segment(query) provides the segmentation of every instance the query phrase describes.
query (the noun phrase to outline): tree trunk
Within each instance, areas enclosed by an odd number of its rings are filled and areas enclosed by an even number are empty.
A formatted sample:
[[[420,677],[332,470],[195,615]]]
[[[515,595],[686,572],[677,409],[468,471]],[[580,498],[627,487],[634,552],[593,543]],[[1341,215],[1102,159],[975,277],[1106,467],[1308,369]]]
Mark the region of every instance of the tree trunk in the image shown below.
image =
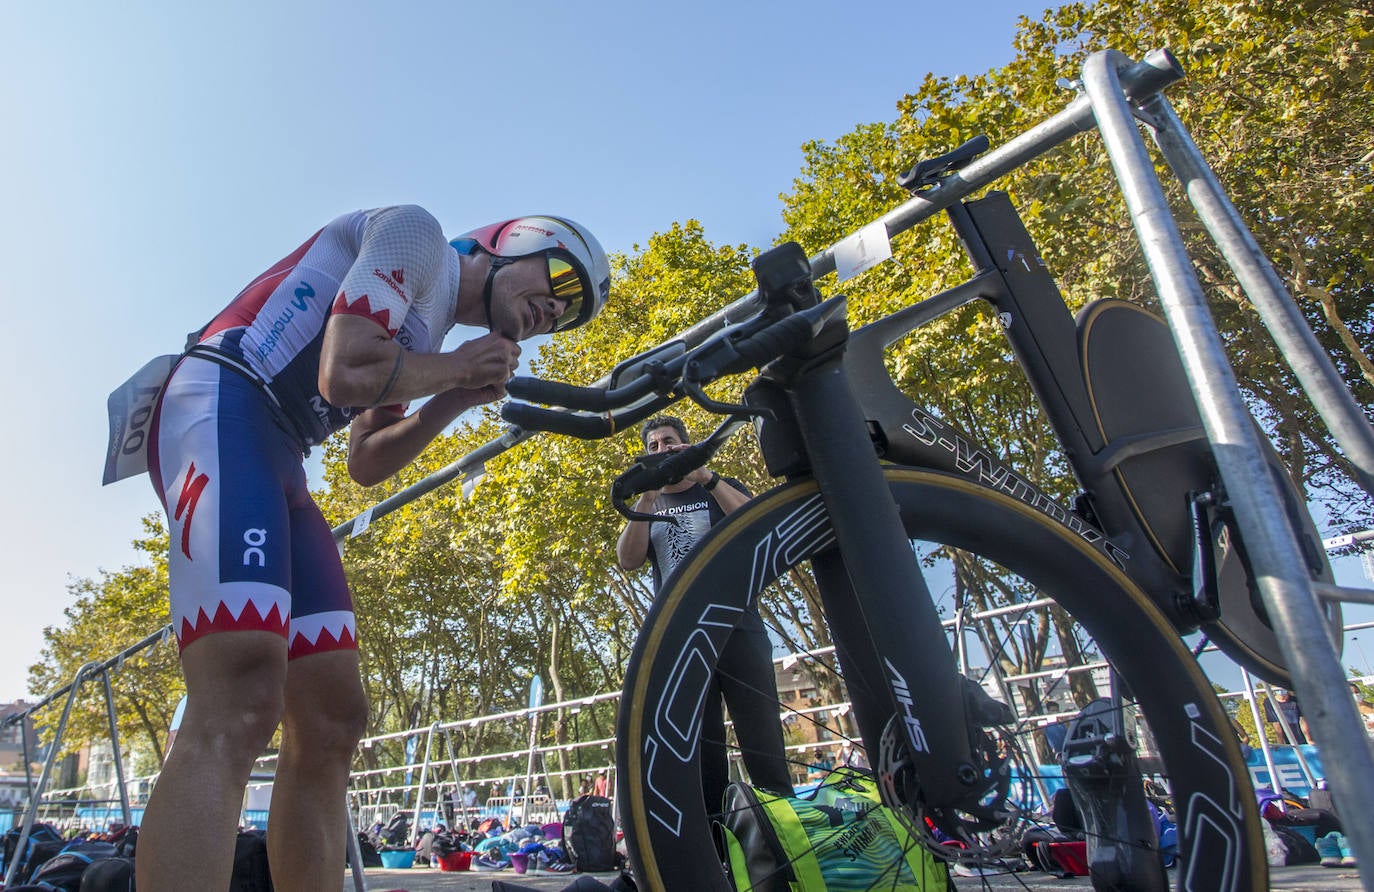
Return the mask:
[[[568,714],[566,709],[559,709],[554,727],[554,731],[559,778],[563,798],[571,799],[573,787],[570,777],[568,753],[564,746],[567,742],[567,732]],[[562,702],[566,699],[561,674],[561,657],[560,634],[561,626],[559,615],[555,612],[550,615],[550,648],[548,666],[550,677],[550,686],[555,698],[555,702]],[[550,791],[554,791],[554,785],[551,779]]]
[[[1084,665],[1087,661],[1075,633],[1076,624],[1066,611],[1056,605],[1050,611],[1066,669]],[[1098,698],[1099,694],[1090,672],[1069,672],[1067,679],[1076,705],[1080,707]]]

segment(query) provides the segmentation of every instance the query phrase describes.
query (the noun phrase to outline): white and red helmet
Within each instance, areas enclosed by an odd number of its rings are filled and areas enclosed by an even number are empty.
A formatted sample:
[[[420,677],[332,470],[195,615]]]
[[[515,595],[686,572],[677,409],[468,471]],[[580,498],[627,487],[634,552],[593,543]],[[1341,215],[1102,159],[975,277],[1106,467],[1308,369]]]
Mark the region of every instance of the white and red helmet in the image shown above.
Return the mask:
[[[483,226],[452,240],[451,244],[462,253],[470,253],[475,246],[493,257],[484,290],[484,303],[489,320],[492,282],[496,271],[503,266],[530,255],[542,255],[547,259],[551,287],[555,296],[567,301],[567,309],[554,323],[552,331],[560,331],[586,324],[600,312],[608,297],[610,282],[609,262],[597,239],[585,228],[571,220],[550,216],[525,216]]]

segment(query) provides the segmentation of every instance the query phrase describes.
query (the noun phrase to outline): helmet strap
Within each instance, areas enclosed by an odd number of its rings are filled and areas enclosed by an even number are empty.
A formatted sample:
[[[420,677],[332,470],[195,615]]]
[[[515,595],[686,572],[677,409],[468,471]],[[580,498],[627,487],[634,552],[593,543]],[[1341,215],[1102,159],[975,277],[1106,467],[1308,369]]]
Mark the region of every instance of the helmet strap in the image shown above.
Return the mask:
[[[495,275],[499,269],[514,262],[513,258],[499,257],[492,255],[483,290],[483,301],[487,327],[489,332],[494,330],[492,315],[493,289]]]

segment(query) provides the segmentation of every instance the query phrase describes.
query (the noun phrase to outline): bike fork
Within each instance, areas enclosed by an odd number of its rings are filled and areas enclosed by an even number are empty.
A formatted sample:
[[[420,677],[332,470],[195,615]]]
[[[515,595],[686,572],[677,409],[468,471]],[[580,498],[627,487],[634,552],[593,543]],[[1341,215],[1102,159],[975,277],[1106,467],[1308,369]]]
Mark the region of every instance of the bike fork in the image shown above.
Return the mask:
[[[968,735],[963,688],[953,656],[883,472],[843,367],[835,360],[805,372],[805,383],[788,392],[793,411],[835,532],[838,557],[812,561],[865,741],[873,754],[889,716],[898,718],[926,803],[935,807],[956,805],[976,793],[980,774],[973,765]]]

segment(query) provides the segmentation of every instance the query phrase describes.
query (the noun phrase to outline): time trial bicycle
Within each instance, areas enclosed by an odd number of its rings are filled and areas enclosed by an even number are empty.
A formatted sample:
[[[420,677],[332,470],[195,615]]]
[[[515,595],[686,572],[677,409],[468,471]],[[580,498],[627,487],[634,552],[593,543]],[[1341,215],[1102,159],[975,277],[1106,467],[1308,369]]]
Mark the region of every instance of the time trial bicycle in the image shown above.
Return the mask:
[[[1167,884],[1145,808],[1126,711],[1143,713],[1163,762],[1179,825],[1177,888],[1232,890],[1268,888],[1264,845],[1250,780],[1230,721],[1180,633],[1200,628],[1243,665],[1279,683],[1291,677],[1265,604],[1255,593],[1251,565],[1184,370],[1164,323],[1134,305],[1114,300],[1093,302],[1073,319],[1008,197],[997,192],[969,201],[957,172],[987,147],[978,142],[912,169],[903,183],[949,216],[976,271],[964,284],[850,333],[842,297],[820,300],[809,259],[793,244],[759,256],[750,314],[725,323],[696,343],[686,336],[619,364],[604,388],[581,388],[520,377],[509,382],[511,395],[557,408],[508,403],[503,416],[523,429],[607,437],[683,398],[730,417],[711,437],[680,453],[643,459],[616,481],[612,497],[622,512],[632,496],[680,479],[752,419],[769,474],[784,481],[716,527],[662,586],[628,665],[619,721],[619,799],[627,838],[639,876],[650,889],[728,889],[701,791],[701,718],[722,647],[744,611],[774,582],[805,565],[814,578],[853,712],[887,804],[905,817],[911,841],[945,857],[984,863],[1007,854],[1034,817],[1025,806],[1028,764],[1012,724],[963,678],[925,581],[922,555],[956,550],[1019,592],[1052,599],[1086,630],[1111,666],[1117,689],[1113,705],[1078,723],[1065,748],[1065,774],[1080,800],[1098,877],[1121,888],[1162,888]],[[1074,505],[1062,505],[950,423],[898,391],[883,362],[884,351],[915,328],[978,298],[991,302],[1084,490]],[[1296,492],[1272,454],[1265,461],[1301,543],[1305,573],[1329,581],[1324,552]],[[1172,59],[1158,55],[1120,73],[1124,93],[1138,103],[1181,75]],[[712,381],[759,368],[740,405],[723,404],[705,393]],[[1337,644],[1341,612],[1328,601],[1325,640]],[[1068,135],[1033,134],[1047,146]]]

